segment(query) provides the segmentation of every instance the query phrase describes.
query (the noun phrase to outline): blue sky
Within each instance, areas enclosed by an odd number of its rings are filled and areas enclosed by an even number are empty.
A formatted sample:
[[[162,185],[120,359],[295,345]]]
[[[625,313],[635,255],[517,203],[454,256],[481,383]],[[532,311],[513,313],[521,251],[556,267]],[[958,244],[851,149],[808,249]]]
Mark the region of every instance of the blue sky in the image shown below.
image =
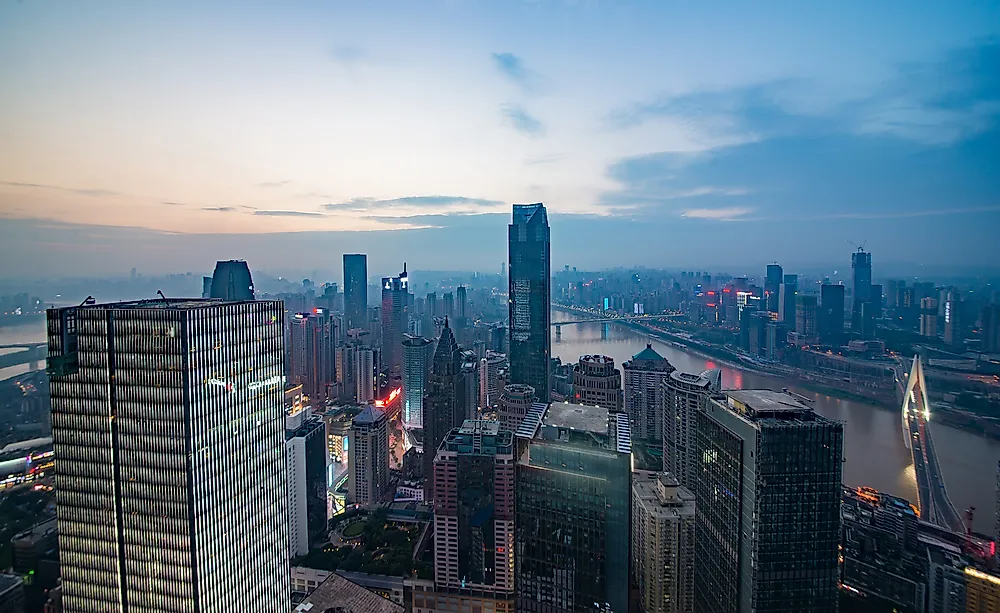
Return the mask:
[[[342,251],[369,251],[374,271],[393,271],[404,258],[415,268],[499,268],[511,203],[544,201],[551,213],[554,266],[752,267],[777,259],[789,266],[847,262],[851,242],[867,241],[876,261],[951,265],[1000,264],[995,238],[1000,232],[1000,9],[998,3],[802,2],[736,3],[427,0],[418,2],[81,3],[0,1],[0,275],[209,269],[216,258],[244,257],[260,269],[337,269]]]

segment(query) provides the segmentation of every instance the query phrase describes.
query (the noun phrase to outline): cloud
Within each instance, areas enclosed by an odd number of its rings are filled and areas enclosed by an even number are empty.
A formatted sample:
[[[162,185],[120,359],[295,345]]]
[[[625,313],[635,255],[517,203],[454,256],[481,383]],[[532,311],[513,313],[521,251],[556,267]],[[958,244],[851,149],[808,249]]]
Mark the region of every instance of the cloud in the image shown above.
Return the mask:
[[[285,180],[281,181],[267,182],[262,182],[257,184],[259,187],[270,188],[286,186],[292,182],[289,180]]]
[[[162,201],[159,203],[168,206],[186,206],[186,204],[184,203],[173,201]]]
[[[120,192],[110,190],[95,188],[76,188],[53,185],[30,183],[24,182],[0,181],[0,185],[5,185],[14,187],[55,190],[82,195],[94,197],[115,197],[125,195]]]
[[[351,64],[360,61],[366,57],[365,51],[360,47],[352,45],[339,45],[334,47],[330,51],[330,57],[335,61],[344,64]]]
[[[217,212],[232,212],[236,210],[235,207],[225,206],[221,207],[204,207],[200,210],[206,211]]]
[[[506,211],[506,204],[502,201],[477,198],[471,198],[456,196],[430,195],[426,196],[411,196],[392,199],[356,198],[345,202],[324,204],[324,208],[337,214],[344,214],[352,216],[360,216],[371,219],[409,219],[421,216],[436,215],[473,215]]]
[[[323,217],[324,215],[318,212],[301,211],[287,210],[255,210],[252,215],[259,216],[288,217]]]
[[[501,114],[513,128],[521,132],[530,136],[541,136],[544,132],[544,126],[538,119],[533,116],[524,108],[519,105],[508,104],[501,107]]]
[[[556,163],[566,158],[566,154],[562,153],[553,153],[553,154],[533,156],[528,157],[524,160],[524,164],[528,166],[545,165]]]
[[[526,67],[524,62],[520,57],[508,52],[494,53],[491,56],[494,67],[505,77],[517,84],[524,89],[530,91],[534,90],[538,84],[540,78],[537,74]]]
[[[685,210],[680,215],[685,218],[702,219],[725,221],[732,221],[750,214],[755,209],[745,207],[713,208],[700,208]]]

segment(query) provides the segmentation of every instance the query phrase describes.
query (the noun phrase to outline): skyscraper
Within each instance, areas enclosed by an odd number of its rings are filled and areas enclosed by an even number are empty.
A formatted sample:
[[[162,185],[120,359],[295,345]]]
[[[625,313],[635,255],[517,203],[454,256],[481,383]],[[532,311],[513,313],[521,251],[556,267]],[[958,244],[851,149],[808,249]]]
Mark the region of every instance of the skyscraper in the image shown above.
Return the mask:
[[[983,352],[1000,353],[1000,304],[990,304],[982,309],[980,318],[981,322],[982,339],[981,343]]]
[[[794,326],[796,298],[798,293],[798,274],[786,274],[779,290],[780,299],[779,308],[779,320],[784,322],[790,327]]]
[[[796,300],[795,323],[795,331],[798,335],[810,337],[816,336],[817,332],[817,297],[814,295],[799,295]]]
[[[403,421],[406,426],[417,428],[422,427],[424,397],[427,390],[427,383],[433,359],[434,343],[427,338],[407,336],[403,342]]]
[[[943,334],[945,343],[954,346],[962,346],[964,342],[964,332],[962,318],[962,301],[959,293],[957,289],[952,289],[947,292],[943,308],[944,329]]]
[[[408,278],[405,262],[403,270],[398,277],[388,277],[382,278],[382,304],[381,311],[382,333],[382,363],[388,371],[390,377],[402,377],[402,345],[403,335],[407,329],[409,305]]]
[[[937,323],[938,317],[938,300],[932,297],[925,297],[920,300],[920,311],[921,311],[919,332],[921,336],[935,338],[938,333],[938,327]]]
[[[515,449],[513,433],[490,421],[466,420],[461,427],[451,430],[438,447],[433,464],[435,489],[434,536],[434,559],[435,587],[437,592],[471,593],[494,602],[488,608],[499,612],[513,610],[514,586],[514,529]]]
[[[632,526],[631,543],[633,584],[638,588],[641,610],[647,613],[694,613],[694,599],[695,497],[691,491],[681,486],[671,474],[636,470],[632,476]]]
[[[63,604],[66,611],[210,610],[233,611],[287,610],[289,586],[284,390],[283,305],[276,301],[163,300],[159,299],[48,310],[48,346],[54,449],[59,468],[55,476]]]
[[[615,367],[613,358],[601,355],[585,355],[580,357],[578,363],[574,365],[573,378],[574,401],[580,404],[600,406],[610,410],[621,411],[623,406],[621,371]]]
[[[363,254],[343,254],[344,276],[344,293],[345,325],[347,329],[363,328],[367,327],[367,306],[368,302],[367,273],[367,256]]]
[[[434,472],[433,468],[434,452],[449,432],[463,423],[465,419],[464,408],[459,406],[459,384],[461,364],[461,353],[447,319],[434,354],[428,384],[428,389],[423,408],[424,450],[423,459],[425,480],[424,487],[425,500],[432,500],[434,493]]]
[[[779,309],[780,288],[783,278],[783,270],[781,266],[776,263],[767,266],[764,293],[765,304],[763,306],[766,310],[772,313],[778,313]]]
[[[289,523],[290,557],[307,554],[312,541],[321,539],[326,535],[328,528],[327,503],[327,480],[328,452],[325,422],[308,408],[286,416],[286,458],[288,469],[289,506],[288,511]]]
[[[288,381],[296,383],[301,383],[306,394],[314,404],[320,404],[327,399],[327,390],[336,382],[336,324],[330,313],[324,309],[318,308],[311,313],[295,313],[290,321],[288,372]]]
[[[662,397],[664,404],[662,411],[663,437],[663,470],[678,479],[680,484],[693,491],[697,480],[697,414],[705,409],[712,395],[721,392],[721,371],[715,369],[705,371],[698,375],[674,370],[663,381]]]
[[[866,252],[859,248],[857,252],[852,254],[853,295],[851,327],[852,335],[856,336],[862,334],[864,323],[864,313],[862,305],[870,300],[871,296],[872,274],[872,262],[871,253]]]
[[[824,344],[838,346],[843,343],[844,335],[845,309],[845,286],[841,285],[822,284],[821,289],[821,310],[818,323],[821,340]]]
[[[782,611],[838,612],[838,557],[843,451],[843,425],[820,416],[788,394],[763,390],[726,391],[726,400],[712,400],[697,415],[697,445],[695,598],[696,610],[705,613],[738,613]]]
[[[217,262],[212,278],[209,297],[232,301],[245,301],[254,300],[254,287],[249,268],[246,262],[242,260],[230,260]]]
[[[515,431],[519,428],[520,424],[534,403],[535,392],[531,386],[520,384],[507,384],[501,393],[498,404],[498,415],[500,424],[505,428]]]
[[[488,350],[485,357],[480,360],[480,368],[479,383],[480,387],[479,404],[483,409],[494,409],[498,404],[502,390],[501,379],[507,368],[507,362],[506,355]]]
[[[647,347],[623,364],[624,376],[624,410],[629,416],[633,439],[661,441],[663,432],[664,383],[675,369],[668,360],[660,355],[647,343]]]
[[[527,205],[513,205],[512,222],[509,226],[509,257],[510,265],[509,288],[509,352],[511,381],[532,386],[540,402],[550,402],[549,370],[551,353],[550,323],[550,233],[545,207],[539,203]]]
[[[631,444],[627,415],[597,407],[555,403],[532,410],[522,423],[517,435],[524,447],[517,460],[515,514],[516,610],[527,613],[548,613],[554,611],[628,611]]]
[[[381,501],[386,493],[389,482],[388,463],[389,448],[387,419],[385,413],[369,404],[357,415],[353,418],[348,447],[348,486],[347,503],[365,505]]]

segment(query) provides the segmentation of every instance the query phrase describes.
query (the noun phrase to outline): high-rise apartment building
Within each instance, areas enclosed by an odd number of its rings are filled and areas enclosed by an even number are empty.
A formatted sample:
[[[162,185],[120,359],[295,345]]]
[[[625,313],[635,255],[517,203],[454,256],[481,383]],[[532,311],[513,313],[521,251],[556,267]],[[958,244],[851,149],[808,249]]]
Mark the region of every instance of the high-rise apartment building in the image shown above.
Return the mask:
[[[530,386],[521,384],[508,384],[503,389],[498,404],[498,415],[501,426],[512,431],[516,431],[534,403],[535,390]]]
[[[408,427],[417,428],[422,427],[424,397],[427,391],[427,383],[433,359],[434,343],[430,339],[408,336],[403,340],[403,402],[402,415],[404,424]]]
[[[510,263],[509,286],[509,350],[511,382],[530,385],[541,402],[550,402],[550,386],[549,373],[551,353],[550,324],[550,233],[545,206],[539,204],[513,205],[512,222],[509,226],[509,259]]]
[[[943,313],[944,329],[943,334],[945,344],[961,347],[964,342],[964,331],[962,319],[962,301],[958,290],[952,289],[947,292],[943,305]]]
[[[514,586],[514,524],[515,448],[513,432],[492,421],[466,420],[461,427],[451,430],[438,447],[433,464],[435,489],[434,536],[434,563],[436,592],[473,593],[492,601],[492,609],[498,612],[513,610]]]
[[[367,256],[363,254],[343,254],[344,278],[344,295],[345,327],[348,329],[363,328],[367,327],[368,288],[367,283]]]
[[[454,294],[451,292],[445,292],[442,297],[442,309],[444,317],[454,320],[455,318],[455,307]]]
[[[389,483],[388,462],[389,449],[387,417],[384,412],[371,405],[367,406],[353,418],[348,448],[348,492],[346,502],[350,504],[367,505],[381,501],[386,495]]]
[[[798,274],[785,274],[779,292],[780,297],[779,310],[779,320],[786,323],[790,327],[794,325],[795,319],[795,310],[798,291]]]
[[[783,611],[838,612],[838,557],[843,451],[843,424],[821,417],[788,394],[763,390],[727,391],[725,400],[712,400],[697,414],[696,523],[695,609],[704,613],[739,613]]]
[[[982,571],[972,567],[968,567],[964,569],[966,584],[966,613],[993,613],[1000,612],[1000,576],[994,573]]]
[[[501,381],[508,367],[506,355],[487,349],[486,355],[480,361],[479,384],[480,388],[479,397],[479,404],[484,410],[495,409],[498,405],[503,387]]]
[[[460,404],[460,384],[462,361],[461,351],[455,339],[447,320],[434,353],[423,410],[424,452],[423,456],[424,474],[424,499],[430,501],[434,494],[434,473],[433,468],[434,452],[452,429],[461,425],[465,419],[465,409]]]
[[[271,611],[288,609],[289,582],[284,390],[284,309],[281,302],[184,299],[154,299],[48,310],[48,357],[55,459],[59,466],[55,479],[63,610],[124,613],[145,610]]]
[[[322,418],[313,414],[309,407],[286,416],[286,459],[288,470],[289,503],[288,507],[289,527],[289,557],[304,555],[309,551],[310,543],[324,539],[328,529],[327,496],[327,469],[329,458],[326,428]]]
[[[621,374],[620,370],[615,367],[613,358],[602,355],[585,355],[580,357],[578,363],[574,365],[573,378],[574,402],[581,404],[599,406],[610,410],[621,411],[623,407],[623,394]]]
[[[387,370],[391,378],[402,377],[403,353],[402,343],[404,334],[407,330],[409,307],[408,277],[405,262],[403,270],[398,277],[388,277],[382,278],[382,304],[381,308],[382,338],[382,363]]]
[[[871,253],[867,252],[860,248],[852,255],[853,299],[852,306],[851,333],[856,336],[863,332],[864,324],[864,304],[870,301],[871,297],[872,273],[872,260]]]
[[[717,369],[705,371],[697,375],[674,370],[662,383],[663,465],[663,470],[678,479],[681,485],[693,491],[697,480],[697,413],[705,409],[712,395],[721,392],[721,371]]]
[[[254,300],[254,287],[250,271],[246,262],[242,260],[218,261],[212,277],[211,285],[208,297],[231,301],[249,301]]]
[[[641,610],[645,613],[694,613],[695,496],[691,491],[681,486],[671,474],[637,470],[632,476],[632,525],[631,542],[632,582],[638,590]]]
[[[598,407],[561,403],[554,403],[530,412],[517,431],[518,447],[523,449],[517,459],[515,512],[516,608],[518,612],[537,613],[628,610],[630,516],[631,444],[627,415]]]
[[[647,347],[623,364],[624,376],[624,409],[630,419],[632,439],[661,441],[663,432],[664,383],[675,369],[668,360],[652,349],[650,343]]]
[[[845,308],[845,285],[822,284],[821,289],[821,301],[818,325],[821,340],[824,344],[836,346],[843,344],[844,338]]]
[[[783,278],[783,270],[781,266],[776,263],[767,265],[764,292],[764,297],[765,303],[762,305],[766,311],[777,314],[779,312],[780,288]]]
[[[295,313],[289,322],[288,381],[302,384],[305,393],[313,403],[318,405],[328,398],[328,394],[337,379],[336,364],[337,331],[335,320],[330,312],[323,308],[318,308],[310,313]]]
[[[920,300],[920,326],[919,331],[921,336],[935,338],[938,334],[938,300],[932,297],[925,297]]]
[[[818,308],[817,301],[817,297],[813,295],[798,295],[796,302],[795,329],[797,334],[805,336],[815,336],[817,333],[817,314]]]

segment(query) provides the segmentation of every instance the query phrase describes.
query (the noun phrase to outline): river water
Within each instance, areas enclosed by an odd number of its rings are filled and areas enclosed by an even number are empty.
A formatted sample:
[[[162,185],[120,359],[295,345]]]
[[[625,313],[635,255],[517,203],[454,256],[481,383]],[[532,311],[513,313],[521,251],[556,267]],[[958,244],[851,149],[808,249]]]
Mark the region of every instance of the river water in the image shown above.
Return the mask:
[[[902,438],[899,411],[861,402],[835,398],[799,387],[794,381],[753,373],[716,363],[620,325],[595,323],[563,326],[560,339],[552,331],[552,353],[564,362],[574,362],[583,354],[601,354],[611,356],[619,366],[644,348],[647,342],[681,371],[697,373],[710,368],[721,368],[723,387],[727,389],[788,389],[815,400],[810,404],[820,414],[845,424],[845,450],[844,483],[853,486],[864,485],[915,501],[917,497],[912,463]],[[949,494],[959,511],[975,506],[974,530],[986,534],[993,534],[996,503],[997,462],[1000,458],[1000,442],[943,425],[931,423],[934,441]],[[552,317],[554,322],[576,319],[570,314],[553,310]]]

